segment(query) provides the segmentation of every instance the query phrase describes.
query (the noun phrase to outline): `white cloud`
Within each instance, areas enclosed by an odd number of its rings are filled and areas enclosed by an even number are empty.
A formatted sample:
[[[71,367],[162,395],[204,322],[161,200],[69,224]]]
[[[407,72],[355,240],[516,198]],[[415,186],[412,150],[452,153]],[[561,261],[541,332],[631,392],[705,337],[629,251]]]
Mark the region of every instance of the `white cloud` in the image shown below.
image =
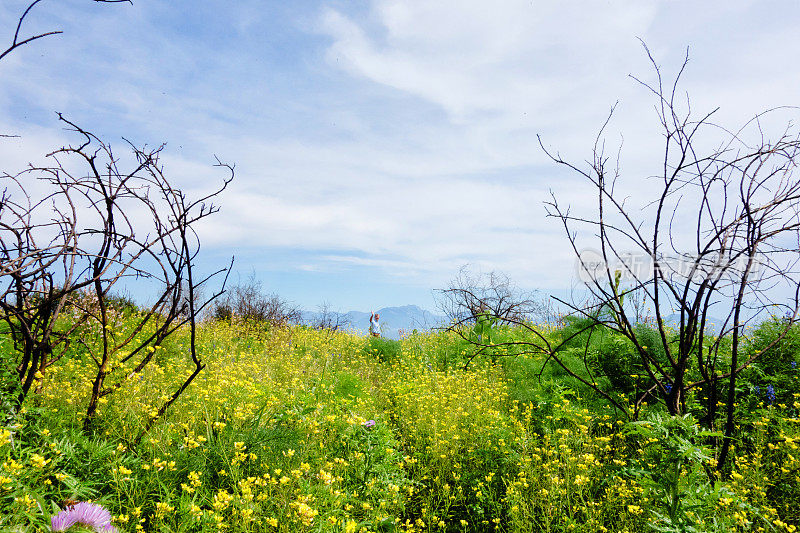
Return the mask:
[[[556,221],[543,218],[549,188],[577,210],[590,210],[594,200],[580,180],[551,163],[538,146],[537,133],[548,147],[579,163],[588,157],[597,131],[615,100],[621,101],[609,131],[608,153],[624,133],[623,158],[624,183],[635,205],[652,187],[644,178],[656,171],[660,144],[650,95],[627,76],[630,71],[651,82],[653,75],[636,37],[645,39],[668,77],[680,63],[687,44],[693,47],[685,81],[697,111],[721,105],[720,121],[737,123],[766,106],[795,102],[800,76],[794,68],[800,45],[794,35],[799,10],[792,2],[769,8],[753,2],[520,2],[373,0],[364,13],[323,6],[267,8],[260,2],[214,3],[183,18],[181,2],[157,2],[106,9],[60,7],[63,20],[41,19],[42,27],[65,27],[63,39],[40,43],[47,56],[21,55],[0,65],[9,82],[0,87],[0,121],[13,129],[28,120],[47,125],[53,110],[63,110],[85,126],[114,140],[123,135],[137,143],[169,141],[164,160],[168,173],[193,194],[212,189],[225,174],[212,168],[213,154],[236,164],[237,178],[220,199],[222,212],[201,226],[206,246],[271,250],[280,247],[310,251],[297,266],[312,272],[354,264],[419,280],[448,279],[465,261],[503,270],[528,286],[566,286],[571,275],[572,257]],[[58,144],[62,134],[27,128],[24,133],[35,138],[37,146],[3,151],[5,164],[24,162]],[[14,10],[0,10],[3,25]]]
[[[535,3],[524,1],[505,2],[496,9],[488,9],[485,2],[454,1],[450,2],[373,2],[373,15],[380,25],[381,36],[373,38],[353,20],[334,10],[325,11],[321,28],[335,39],[328,52],[330,61],[368,79],[411,93],[441,106],[457,121],[473,117],[484,120],[496,112],[504,116],[518,116],[522,108],[538,114],[579,88],[585,89],[586,78],[602,75],[609,64],[620,60],[616,53],[629,47],[634,35],[645,33],[656,12],[653,2],[628,2],[614,10],[597,2]],[[636,49],[624,52],[627,57],[638,53]]]

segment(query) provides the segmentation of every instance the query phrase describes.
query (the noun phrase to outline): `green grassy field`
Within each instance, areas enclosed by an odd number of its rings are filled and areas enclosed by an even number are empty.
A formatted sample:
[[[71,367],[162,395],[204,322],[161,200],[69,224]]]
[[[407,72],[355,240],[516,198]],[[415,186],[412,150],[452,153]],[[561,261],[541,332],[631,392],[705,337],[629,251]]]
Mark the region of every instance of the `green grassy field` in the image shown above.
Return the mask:
[[[304,328],[272,329],[262,324],[208,323],[199,330],[199,351],[207,367],[157,423],[137,442],[137,437],[157,407],[191,370],[186,338],[179,334],[155,349],[154,360],[140,376],[120,380],[120,390],[104,398],[92,432],[83,431],[82,424],[95,366],[78,348],[43,375],[21,412],[0,429],[0,529],[12,531],[49,531],[51,518],[67,500],[99,502],[112,512],[114,525],[121,531],[449,532],[472,531],[634,532],[647,531],[793,531],[800,522],[800,376],[797,353],[784,354],[776,369],[762,364],[739,382],[739,425],[729,474],[713,479],[713,436],[703,431],[690,414],[672,419],[655,400],[635,421],[537,355],[481,357],[462,369],[475,348],[453,332],[420,333],[395,341]],[[641,377],[626,362],[624,340],[598,334],[592,345],[591,364],[608,372],[604,386],[626,403]],[[500,328],[493,341],[525,338],[523,329]],[[564,359],[581,372],[578,351]],[[5,361],[11,358],[8,340],[2,341]],[[551,337],[562,331],[542,331]]]

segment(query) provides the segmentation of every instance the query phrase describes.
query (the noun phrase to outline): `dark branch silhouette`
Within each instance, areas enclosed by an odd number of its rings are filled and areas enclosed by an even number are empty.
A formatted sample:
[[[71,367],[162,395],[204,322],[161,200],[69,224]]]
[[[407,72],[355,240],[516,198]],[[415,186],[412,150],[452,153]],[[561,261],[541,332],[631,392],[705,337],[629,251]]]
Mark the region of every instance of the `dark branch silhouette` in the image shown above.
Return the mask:
[[[604,328],[628,338],[650,383],[634,400],[634,416],[646,401],[663,401],[671,414],[682,414],[686,409],[686,393],[699,388],[707,394],[704,421],[710,428],[717,419],[717,405],[722,400],[725,411],[724,437],[719,444],[718,468],[723,469],[733,434],[736,379],[764,350],[743,357],[742,340],[745,326],[768,316],[785,316],[783,336],[797,319],[800,289],[797,249],[792,247],[800,234],[800,182],[794,172],[800,159],[800,138],[789,127],[771,142],[760,128],[760,120],[775,109],[760,114],[735,133],[710,122],[715,110],[694,119],[688,99],[679,98],[678,85],[688,62],[688,53],[673,83],[666,88],[660,68],[645,45],[658,82],[652,85],[634,78],[655,96],[657,116],[664,140],[663,158],[658,174],[650,180],[654,198],[641,211],[626,207],[624,197],[615,190],[620,175],[618,158],[613,167],[602,142],[607,123],[601,128],[587,166],[571,163],[539,143],[549,158],[582,176],[597,195],[597,211],[593,214],[575,216],[554,197],[546,203],[548,215],[560,221],[586,278],[585,286],[592,296],[592,306],[569,305],[574,312],[596,328]],[[655,316],[652,326],[643,326],[625,301],[635,295],[649,304]],[[597,250],[590,262],[578,241],[577,227],[593,231]],[[654,329],[659,340],[656,350],[644,340]],[[747,129],[756,127],[756,144],[746,142]],[[708,139],[712,134],[718,143],[709,148]],[[675,313],[674,324],[667,320],[667,313]],[[558,352],[549,352],[557,362]],[[711,324],[715,316],[721,323]]]
[[[15,50],[27,44],[39,39],[50,36],[61,34],[64,32],[60,30],[55,30],[33,35],[29,37],[21,37],[21,32],[24,21],[33,8],[35,6],[43,0],[33,0],[27,7],[21,16],[19,17],[14,36],[11,43],[4,51],[0,52],[0,60],[1,60]],[[92,0],[97,3],[132,3],[132,0]]]
[[[16,404],[21,405],[37,381],[77,342],[97,366],[83,426],[90,430],[102,398],[119,390],[129,380],[141,374],[153,358],[157,346],[178,329],[188,325],[190,338],[189,354],[194,370],[145,425],[145,431],[176,399],[204,367],[195,347],[196,318],[224,289],[225,282],[205,300],[197,294],[217,275],[227,274],[228,267],[198,278],[194,267],[201,243],[195,229],[198,222],[219,211],[214,201],[233,179],[234,167],[217,161],[216,166],[228,172],[219,188],[194,201],[169,182],[159,158],[164,145],[151,149],[128,146],[130,154],[120,158],[109,145],[59,114],[59,118],[80,140],[75,146],[66,146],[48,155],[53,164],[0,176],[3,192],[0,201],[0,320],[4,323],[19,357],[16,371],[19,382]],[[133,313],[117,305],[114,290],[129,280],[143,280],[157,291],[153,302]]]
[[[469,321],[475,307],[530,330],[534,339],[491,346],[463,336],[478,346],[475,357],[503,345],[509,354],[537,353],[546,355],[546,364],[555,364],[634,419],[647,403],[663,403],[672,415],[685,414],[687,394],[695,390],[705,403],[701,422],[710,428],[720,425],[724,437],[716,440],[718,470],[724,470],[735,428],[735,400],[737,377],[790,331],[800,312],[800,180],[795,172],[800,161],[800,136],[790,125],[771,141],[760,125],[765,117],[795,108],[769,109],[734,131],[711,122],[716,110],[694,117],[688,97],[682,97],[678,86],[688,63],[688,52],[674,80],[667,84],[658,65],[645,45],[657,81],[651,84],[632,77],[656,98],[655,110],[664,144],[654,175],[647,179],[648,196],[642,206],[630,207],[630,198],[621,193],[620,147],[615,160],[605,152],[605,133],[616,110],[612,107],[594,142],[589,161],[574,164],[538,141],[549,159],[579,175],[596,198],[595,211],[575,213],[554,195],[545,204],[549,216],[560,222],[580,268],[586,293],[581,304],[553,298],[569,311],[567,326],[555,341],[506,309],[480,305],[482,297],[457,283],[446,291],[458,304],[460,324]],[[589,351],[592,339],[608,334],[624,337],[633,351],[638,375],[630,390],[619,390],[626,377],[618,375],[619,366],[590,364]],[[781,331],[770,344],[754,352],[743,347],[744,328],[765,317],[780,321]],[[583,352],[584,370],[579,372],[565,364],[565,349]],[[654,315],[648,320],[641,309],[648,306]]]

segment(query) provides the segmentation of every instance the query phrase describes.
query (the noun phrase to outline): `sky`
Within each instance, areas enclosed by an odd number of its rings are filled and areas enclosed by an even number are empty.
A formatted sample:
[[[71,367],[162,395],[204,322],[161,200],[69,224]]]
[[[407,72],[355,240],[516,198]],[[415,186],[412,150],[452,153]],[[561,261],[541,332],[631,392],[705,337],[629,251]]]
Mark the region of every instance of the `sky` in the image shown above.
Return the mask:
[[[334,311],[367,310],[412,303],[435,311],[434,289],[444,288],[466,263],[475,271],[503,271],[522,289],[561,296],[577,284],[575,258],[558,220],[547,218],[543,202],[553,194],[576,212],[592,212],[593,193],[578,176],[551,162],[538,143],[579,164],[590,158],[593,143],[613,104],[617,106],[606,135],[615,152],[619,143],[623,181],[634,201],[648,197],[648,176],[658,171],[660,140],[653,95],[630,75],[652,84],[655,74],[640,40],[645,42],[667,79],[674,77],[688,51],[690,59],[681,84],[697,113],[719,108],[714,120],[734,129],[767,107],[799,105],[800,87],[800,3],[793,1],[441,1],[421,0],[309,1],[135,0],[131,3],[100,4],[87,0],[43,0],[27,15],[21,36],[60,29],[63,33],[30,43],[0,61],[0,131],[20,136],[0,139],[0,172],[14,172],[73,139],[56,120],[57,111],[116,146],[163,144],[166,174],[192,197],[214,189],[224,177],[213,157],[235,165],[236,178],[219,199],[220,211],[199,227],[202,244],[200,267],[210,272],[235,258],[233,281],[255,276],[266,289],[310,311],[326,301]],[[0,2],[0,49],[10,43],[26,0]]]

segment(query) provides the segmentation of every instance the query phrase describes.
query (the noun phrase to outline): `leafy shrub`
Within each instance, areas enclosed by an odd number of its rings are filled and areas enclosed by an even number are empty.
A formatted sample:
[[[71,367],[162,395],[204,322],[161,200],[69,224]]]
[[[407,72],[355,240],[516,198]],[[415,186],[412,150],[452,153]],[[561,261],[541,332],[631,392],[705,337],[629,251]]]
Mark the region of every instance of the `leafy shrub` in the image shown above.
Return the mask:
[[[742,392],[750,398],[750,403],[762,402],[766,405],[776,403],[792,403],[794,392],[800,392],[800,324],[794,324],[781,339],[787,323],[783,319],[773,318],[762,323],[748,335],[745,355],[750,357],[763,351],[744,374],[745,380],[742,385]]]
[[[365,345],[363,349],[366,354],[375,357],[382,362],[387,363],[397,362],[401,359],[402,347],[402,343],[399,341],[388,339],[381,337],[369,337],[366,341]]]

